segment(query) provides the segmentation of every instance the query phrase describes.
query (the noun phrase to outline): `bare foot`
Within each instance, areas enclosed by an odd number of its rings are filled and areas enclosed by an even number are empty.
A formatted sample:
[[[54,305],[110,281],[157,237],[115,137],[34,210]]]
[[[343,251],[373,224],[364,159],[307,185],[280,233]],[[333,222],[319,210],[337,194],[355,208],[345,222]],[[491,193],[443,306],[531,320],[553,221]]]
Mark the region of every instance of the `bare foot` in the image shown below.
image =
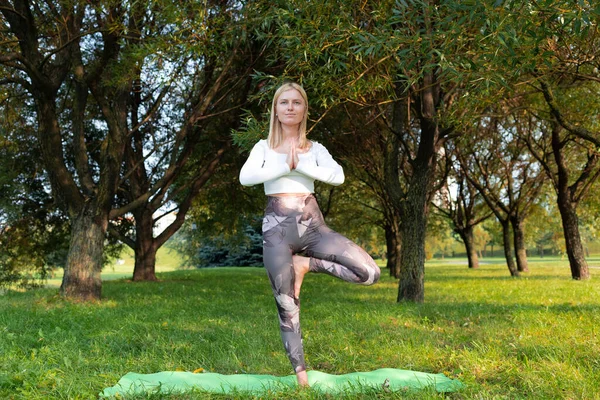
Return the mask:
[[[309,270],[309,266],[310,258],[296,255],[293,255],[293,267],[295,276],[294,279],[295,284],[294,285],[294,291],[296,298],[300,298],[300,291],[304,276]]]
[[[299,386],[308,387],[309,385],[307,373],[306,371],[302,371],[297,373],[296,374]]]

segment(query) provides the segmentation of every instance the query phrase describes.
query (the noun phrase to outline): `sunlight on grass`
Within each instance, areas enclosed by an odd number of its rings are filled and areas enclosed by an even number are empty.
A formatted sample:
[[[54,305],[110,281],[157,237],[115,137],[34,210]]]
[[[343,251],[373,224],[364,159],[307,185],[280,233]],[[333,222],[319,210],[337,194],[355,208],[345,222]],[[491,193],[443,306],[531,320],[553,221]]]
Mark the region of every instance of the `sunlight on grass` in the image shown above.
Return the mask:
[[[600,323],[600,269],[592,268],[592,281],[571,281],[569,270],[560,259],[529,263],[532,271],[518,279],[510,278],[504,264],[483,264],[479,270],[468,270],[465,265],[437,260],[427,264],[425,304],[395,303],[398,283],[383,271],[382,283],[369,287],[351,285],[322,274],[307,276],[303,287],[302,310],[303,335],[309,368],[336,374],[385,368],[396,368],[443,374],[463,381],[465,388],[449,397],[460,399],[483,398],[595,398],[600,391],[599,327]],[[216,268],[160,272],[160,282],[133,283],[122,280],[105,281],[102,302],[89,304],[66,302],[56,295],[56,289],[40,289],[24,293],[10,292],[0,296],[0,351],[4,362],[0,373],[0,397],[20,399],[73,398],[95,398],[103,388],[114,385],[126,372],[150,373],[167,370],[193,371],[201,368],[208,372],[289,375],[292,371],[280,341],[275,306],[267,276],[263,268]],[[403,393],[369,393],[344,395],[340,398],[445,398],[443,394],[427,392]],[[310,390],[272,394],[272,398],[330,398]],[[250,398],[245,395],[223,396],[197,392],[168,398]]]

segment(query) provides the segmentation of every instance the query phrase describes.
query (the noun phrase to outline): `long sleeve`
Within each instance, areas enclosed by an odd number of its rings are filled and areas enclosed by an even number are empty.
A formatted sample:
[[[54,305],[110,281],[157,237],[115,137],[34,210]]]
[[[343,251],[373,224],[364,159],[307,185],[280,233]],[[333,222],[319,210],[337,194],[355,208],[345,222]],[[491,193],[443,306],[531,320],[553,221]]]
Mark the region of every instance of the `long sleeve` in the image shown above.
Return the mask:
[[[275,162],[274,158],[265,157],[265,147],[266,143],[263,141],[259,141],[253,148],[247,160],[240,171],[239,180],[242,185],[247,186],[251,186],[275,179],[289,173],[290,169],[287,163],[283,162]]]
[[[313,142],[313,148],[311,152],[304,154],[299,154],[299,161],[296,167],[297,171],[314,179],[336,186],[341,185],[345,180],[343,169],[333,158],[326,148],[322,145],[316,142]]]

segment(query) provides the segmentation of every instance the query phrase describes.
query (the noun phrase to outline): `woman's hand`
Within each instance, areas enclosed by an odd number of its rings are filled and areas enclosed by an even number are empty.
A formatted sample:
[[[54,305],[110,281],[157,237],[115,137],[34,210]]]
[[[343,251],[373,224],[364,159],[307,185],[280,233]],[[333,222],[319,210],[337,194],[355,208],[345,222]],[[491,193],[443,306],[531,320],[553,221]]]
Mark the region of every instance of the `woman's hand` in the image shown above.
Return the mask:
[[[290,147],[287,158],[286,157],[286,162],[291,170],[295,169],[299,161],[297,150],[296,148],[297,144],[296,140],[295,139],[292,143],[291,141]]]
[[[294,149],[291,145],[286,158],[286,162],[288,165],[290,170],[292,170],[295,168],[294,159],[294,154],[293,156]]]
[[[299,159],[297,145],[298,144],[297,141],[294,141],[293,150],[293,155],[294,169],[296,168],[299,162]]]

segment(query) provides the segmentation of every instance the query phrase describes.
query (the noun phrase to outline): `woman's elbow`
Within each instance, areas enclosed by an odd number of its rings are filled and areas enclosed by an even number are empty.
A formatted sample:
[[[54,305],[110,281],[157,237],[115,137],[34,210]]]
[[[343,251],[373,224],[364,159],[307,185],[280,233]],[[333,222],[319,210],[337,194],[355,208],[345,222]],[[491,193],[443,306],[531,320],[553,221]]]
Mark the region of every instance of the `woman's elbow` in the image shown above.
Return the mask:
[[[345,176],[343,172],[340,172],[334,176],[331,184],[334,186],[338,186],[344,183],[345,179]]]
[[[253,182],[252,177],[242,173],[240,173],[239,177],[239,181],[241,185],[246,186],[252,186],[256,184],[256,182]]]

